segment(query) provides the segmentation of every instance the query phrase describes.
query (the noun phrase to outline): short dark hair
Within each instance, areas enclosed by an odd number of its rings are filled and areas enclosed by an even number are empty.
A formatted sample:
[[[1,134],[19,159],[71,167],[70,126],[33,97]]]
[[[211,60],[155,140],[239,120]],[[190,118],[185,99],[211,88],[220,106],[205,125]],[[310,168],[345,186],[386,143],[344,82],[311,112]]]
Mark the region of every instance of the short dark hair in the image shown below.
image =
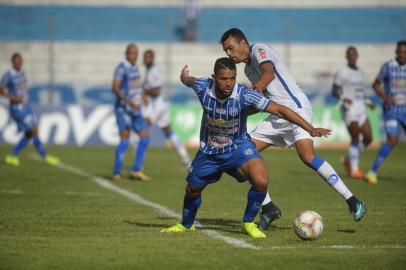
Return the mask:
[[[152,49],[148,49],[144,52],[144,56],[146,54],[151,54],[153,58],[154,56],[154,51]]]
[[[219,72],[221,68],[222,69],[236,70],[236,66],[234,62],[234,61],[227,57],[221,57],[223,58],[218,58],[215,63],[214,68],[214,73],[216,76]]]
[[[397,42],[397,48],[399,48],[401,46],[406,46],[406,40],[401,40]]]
[[[130,49],[133,48],[135,48],[138,52],[138,48],[137,45],[133,43],[129,43],[126,48],[125,54],[126,53],[127,54]]]
[[[349,52],[353,50],[354,51],[357,53],[357,50],[355,46],[349,46],[346,50],[346,54],[350,53]]]
[[[231,36],[234,37],[239,43],[241,40],[245,40],[249,45],[249,43],[245,35],[240,29],[236,28],[232,28],[223,33],[223,34],[221,38],[220,43],[221,44]]]
[[[20,53],[13,53],[11,59],[11,60],[13,63],[16,58],[20,58],[21,59],[22,58]]]

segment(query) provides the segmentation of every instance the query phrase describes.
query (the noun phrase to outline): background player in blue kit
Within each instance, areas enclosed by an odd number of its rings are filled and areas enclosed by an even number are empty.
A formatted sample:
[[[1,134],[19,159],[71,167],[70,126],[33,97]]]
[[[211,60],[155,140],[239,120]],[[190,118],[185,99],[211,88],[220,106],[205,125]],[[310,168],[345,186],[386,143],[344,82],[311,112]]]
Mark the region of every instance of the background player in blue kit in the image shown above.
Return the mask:
[[[396,54],[396,58],[388,61],[382,67],[376,79],[373,84],[373,88],[377,94],[384,102],[383,106],[384,124],[387,137],[386,142],[382,145],[370,170],[367,176],[368,183],[375,184],[378,182],[377,173],[379,167],[399,141],[399,137],[401,133],[401,126],[406,133],[406,40],[402,40],[397,43]],[[384,85],[384,90],[381,86],[382,82]]]
[[[253,222],[267,193],[268,179],[268,173],[264,162],[247,132],[247,125],[248,110],[252,108],[262,111],[266,111],[288,120],[300,126],[313,136],[326,136],[331,133],[329,129],[315,128],[300,116],[286,107],[273,102],[259,93],[244,86],[236,83],[236,66],[230,58],[220,58],[215,62],[213,78],[196,78],[189,75],[189,71],[187,65],[182,69],[181,80],[185,85],[194,89],[203,108],[203,112],[200,133],[200,148],[188,172],[186,192],[184,199],[182,222],[161,231],[162,232],[182,232],[195,230],[194,223],[197,211],[201,203],[201,193],[207,185],[218,181],[224,172],[234,177],[239,181],[249,180],[252,186],[248,193],[248,200],[243,219],[243,230],[254,238],[263,238],[267,236],[258,229],[257,225]]]
[[[150,177],[144,174],[142,170],[143,163],[146,155],[146,151],[150,140],[148,126],[141,113],[140,107],[143,101],[142,92],[142,86],[138,67],[136,63],[138,55],[138,47],[134,44],[129,44],[126,49],[126,59],[117,66],[114,73],[114,77],[112,89],[116,96],[115,113],[120,136],[120,142],[116,149],[112,180],[116,181],[121,179],[121,170],[124,159],[124,155],[129,145],[130,128],[139,134],[140,139],[138,145],[134,162],[131,173],[131,177],[137,180],[146,181],[150,180]]]
[[[31,138],[38,152],[45,162],[51,165],[55,165],[59,163],[59,159],[47,154],[38,136],[37,119],[33,113],[28,103],[27,82],[27,78],[25,73],[22,69],[23,60],[21,55],[18,52],[12,55],[11,61],[12,63],[12,68],[3,75],[0,85],[0,93],[10,100],[10,105],[9,110],[12,119],[16,122],[19,132],[24,132],[24,136],[13,149],[11,155],[7,155],[5,161],[7,165],[19,166],[20,162],[17,156],[21,150],[23,150],[28,144]]]

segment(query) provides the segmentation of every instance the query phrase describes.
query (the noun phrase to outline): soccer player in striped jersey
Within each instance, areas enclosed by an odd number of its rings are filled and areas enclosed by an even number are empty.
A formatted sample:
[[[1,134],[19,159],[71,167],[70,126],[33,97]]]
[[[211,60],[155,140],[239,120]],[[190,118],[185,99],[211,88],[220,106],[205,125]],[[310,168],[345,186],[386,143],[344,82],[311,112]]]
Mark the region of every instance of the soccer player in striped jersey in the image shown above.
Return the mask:
[[[172,130],[170,124],[170,108],[169,103],[165,100],[161,94],[161,90],[163,83],[163,77],[158,67],[154,62],[154,53],[151,49],[144,52],[144,63],[146,70],[145,78],[143,84],[143,90],[148,100],[148,104],[143,103],[142,108],[142,115],[150,122],[161,128],[167,140],[169,140],[172,144],[181,158],[183,166],[187,168],[191,163],[188,152],[183,144]]]
[[[367,176],[368,183],[375,184],[378,182],[377,173],[380,166],[398,142],[401,132],[401,127],[405,133],[406,131],[406,40],[402,40],[397,43],[396,54],[396,58],[388,61],[382,66],[378,75],[373,84],[373,88],[377,94],[383,101],[384,125],[387,137],[386,142],[382,145],[370,170]],[[383,90],[381,84],[385,84]]]
[[[309,122],[312,122],[312,107],[307,97],[302,90],[297,84],[289,70],[284,64],[275,50],[267,45],[259,43],[250,44],[242,31],[236,28],[233,28],[226,31],[222,36],[220,42],[227,56],[236,63],[245,62],[245,73],[252,84],[254,89],[270,97],[273,101],[288,107],[296,112]],[[271,146],[288,147],[295,147],[299,156],[303,162],[315,171],[333,188],[345,199],[354,218],[358,223],[366,213],[366,206],[356,198],[347,187],[332,166],[326,161],[315,153],[311,136],[303,129],[275,115],[270,115],[267,119],[260,123],[250,135],[256,145],[256,149],[260,152]],[[265,229],[270,225],[272,221],[278,219],[281,215],[281,210],[272,202],[269,193],[263,203],[262,212],[260,223],[261,228]]]
[[[149,176],[145,175],[142,170],[147,148],[150,140],[148,126],[141,113],[141,105],[143,101],[142,88],[138,66],[136,64],[138,53],[138,47],[134,44],[129,44],[126,49],[126,59],[117,66],[114,73],[114,78],[112,86],[112,90],[116,96],[115,110],[115,114],[120,135],[120,141],[115,153],[115,160],[112,177],[113,181],[117,181],[121,180],[121,168],[124,160],[124,156],[129,144],[130,128],[138,134],[140,138],[130,176],[134,179],[143,181],[147,181],[151,179]]]
[[[10,105],[9,109],[11,118],[16,122],[19,132],[24,132],[24,135],[13,149],[11,154],[6,156],[5,162],[9,165],[18,166],[20,165],[20,161],[17,155],[27,146],[31,139],[38,152],[45,162],[51,165],[56,165],[59,163],[59,159],[50,155],[48,155],[39,138],[38,133],[38,124],[36,116],[33,113],[28,103],[28,99],[27,78],[25,72],[22,68],[23,61],[22,56],[18,53],[14,53],[11,58],[12,68],[5,73],[2,78],[0,84],[0,94],[5,96],[10,101]]]
[[[349,132],[351,139],[351,143],[348,150],[348,155],[342,159],[343,163],[348,175],[354,178],[360,179],[364,179],[364,175],[359,169],[359,159],[360,153],[372,142],[372,135],[371,128],[367,113],[367,106],[374,110],[375,106],[371,100],[367,98],[365,90],[363,72],[357,65],[358,53],[356,48],[351,46],[346,49],[346,57],[348,64],[340,69],[335,75],[333,85],[332,94],[339,99],[339,103],[341,106],[341,114]],[[362,140],[360,142],[360,135],[362,136]]]
[[[190,76],[187,65],[181,71],[181,81],[196,92],[203,109],[200,133],[200,148],[190,167],[189,171],[183,209],[182,222],[161,231],[164,232],[182,232],[195,230],[194,223],[196,214],[201,202],[201,193],[207,185],[218,181],[224,172],[234,177],[241,182],[249,179],[252,186],[248,193],[248,200],[243,218],[243,231],[255,238],[262,238],[267,236],[253,222],[267,193],[268,179],[268,173],[262,158],[257,151],[247,132],[247,121],[248,113],[251,108],[267,112],[297,124],[313,136],[326,136],[331,133],[329,129],[315,128],[299,115],[286,107],[278,104],[260,94],[242,85],[236,83],[236,66],[231,59],[224,57],[216,60],[212,78],[197,78]]]

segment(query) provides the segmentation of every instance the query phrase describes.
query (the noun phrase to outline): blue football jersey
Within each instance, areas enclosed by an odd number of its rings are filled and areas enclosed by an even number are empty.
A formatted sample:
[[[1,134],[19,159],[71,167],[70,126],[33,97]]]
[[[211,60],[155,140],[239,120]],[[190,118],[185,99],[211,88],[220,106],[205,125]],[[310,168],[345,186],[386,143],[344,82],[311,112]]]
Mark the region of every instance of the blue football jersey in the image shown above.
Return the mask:
[[[386,95],[395,98],[395,105],[385,105],[384,108],[385,113],[398,114],[406,114],[406,65],[400,66],[398,62],[394,58],[384,64],[381,68],[377,78],[384,83],[384,90]]]
[[[129,98],[127,99],[130,101],[134,100],[140,104],[142,99],[142,86],[140,78],[140,73],[137,65],[133,65],[126,60],[119,64],[116,68],[114,72],[114,79],[121,81],[120,89],[123,95]],[[129,105],[127,101],[122,100],[117,97],[116,102],[116,107],[125,107],[129,110]]]
[[[27,103],[28,99],[27,82],[26,73],[22,70],[18,71],[14,69],[10,69],[10,70],[6,72],[3,76],[1,80],[0,85],[2,88],[6,88],[11,95],[15,96],[19,96],[23,98],[23,103]]]
[[[236,149],[245,143],[250,140],[246,127],[249,108],[255,108],[262,111],[266,109],[270,101],[259,93],[240,84],[235,84],[232,94],[226,100],[221,100],[216,97],[215,90],[215,84],[213,80],[209,78],[197,78],[193,87],[198,97],[203,109],[203,113],[201,121],[200,138],[200,150],[207,154],[222,154]]]

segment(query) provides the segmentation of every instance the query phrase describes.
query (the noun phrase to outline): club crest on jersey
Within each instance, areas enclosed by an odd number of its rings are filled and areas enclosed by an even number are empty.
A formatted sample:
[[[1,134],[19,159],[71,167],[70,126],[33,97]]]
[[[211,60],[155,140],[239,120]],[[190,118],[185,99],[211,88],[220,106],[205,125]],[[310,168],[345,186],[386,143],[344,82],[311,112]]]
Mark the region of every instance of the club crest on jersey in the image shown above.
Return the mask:
[[[235,107],[229,109],[229,113],[231,116],[235,116],[238,115],[239,111],[239,109]]]
[[[259,47],[258,51],[260,59],[266,59],[266,53],[264,49],[260,48]]]

